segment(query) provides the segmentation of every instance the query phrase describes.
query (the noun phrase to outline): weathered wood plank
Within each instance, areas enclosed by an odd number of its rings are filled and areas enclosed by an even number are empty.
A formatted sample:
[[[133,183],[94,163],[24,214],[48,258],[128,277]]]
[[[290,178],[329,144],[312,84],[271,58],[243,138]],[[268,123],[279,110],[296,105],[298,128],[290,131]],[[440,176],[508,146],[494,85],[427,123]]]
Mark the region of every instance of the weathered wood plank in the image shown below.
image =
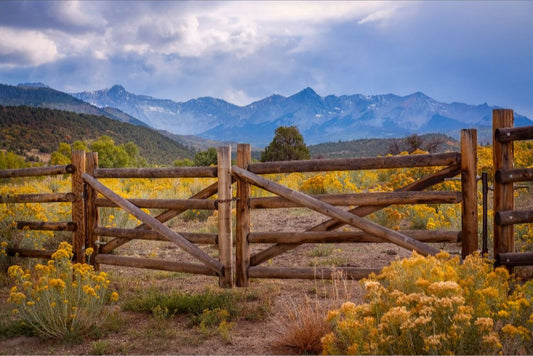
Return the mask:
[[[145,258],[141,258],[102,254],[98,254],[95,258],[97,264],[115,265],[128,267],[152,269],[197,274],[202,274],[212,276],[217,276],[216,272],[206,266],[201,264],[197,264],[162,260]]]
[[[95,169],[94,174],[95,178],[212,178],[217,176],[217,167],[163,167],[161,168],[101,168]]]
[[[94,266],[95,270],[99,270],[99,266],[95,261],[99,251],[99,245],[97,244],[98,236],[95,232],[95,230],[98,226],[99,220],[99,212],[96,203],[98,193],[89,185],[85,185],[86,220],[86,246],[93,249],[93,255],[89,257],[89,262]],[[86,155],[86,168],[85,170],[87,174],[92,176],[94,174],[94,170],[98,167],[98,152],[88,152]]]
[[[381,269],[375,269],[352,267],[299,267],[249,267],[249,278],[263,278],[298,279],[309,279],[313,280],[318,279],[336,279],[359,280],[367,277],[372,273],[379,273]]]
[[[76,222],[53,222],[31,221],[17,221],[16,224],[17,229],[21,229],[49,231],[76,231]]]
[[[495,176],[495,180],[497,183],[504,184],[516,182],[529,181],[533,180],[533,168],[516,168],[514,169],[501,169],[496,171]]]
[[[461,130],[461,164],[462,216],[462,257],[464,258],[478,250],[478,228],[477,179],[477,131],[474,129]]]
[[[56,251],[46,250],[23,249],[21,248],[8,248],[6,252],[8,256],[14,256],[30,258],[34,258],[51,259],[52,254]]]
[[[86,151],[76,150],[72,152],[71,159],[72,164],[75,168],[74,172],[72,175],[72,192],[76,198],[72,204],[72,220],[76,225],[76,229],[73,234],[72,239],[72,245],[75,261],[78,263],[85,263],[85,255],[84,251],[86,246],[86,227],[84,193],[84,184],[82,176],[85,172],[86,166]]]
[[[97,227],[94,233],[100,236],[117,237],[123,238],[129,240],[137,239],[144,240],[169,241],[155,230],[135,229],[111,228],[109,227]],[[179,232],[179,234],[186,238],[189,242],[196,244],[217,244],[218,235],[213,233],[197,233]]]
[[[232,188],[231,165],[231,146],[222,146],[217,148],[218,188],[218,237],[219,259],[223,266],[223,270],[219,277],[219,285],[222,287],[233,287],[233,247],[232,224]]]
[[[533,126],[528,126],[524,127],[499,127],[495,130],[494,135],[494,139],[502,143],[513,142],[511,141],[528,140],[533,139]]]
[[[453,204],[461,202],[462,196],[460,192],[421,191],[419,192],[392,192],[370,193],[347,194],[311,195],[314,198],[332,205],[337,206],[364,205],[368,206],[402,204]],[[274,197],[250,198],[249,203],[251,209],[289,208],[301,206],[282,197]]]
[[[235,273],[236,285],[240,287],[246,287],[249,285],[248,270],[250,263],[250,250],[248,240],[248,235],[250,231],[250,207],[249,205],[251,189],[250,185],[246,181],[238,180],[237,185],[236,223],[236,271]],[[251,145],[247,144],[239,144],[237,147],[237,166],[245,170],[251,162]]]
[[[38,167],[15,169],[0,170],[0,178],[30,177],[38,176],[57,175],[73,173],[75,171],[75,167],[72,165],[59,165],[61,166]]]
[[[501,253],[496,256],[496,265],[502,265],[511,268],[518,266],[529,266],[533,265],[533,252],[511,252],[507,253]]]
[[[46,203],[69,202],[73,202],[75,199],[75,195],[72,193],[47,193],[45,194],[26,194],[7,196],[0,196],[0,203]]]
[[[529,210],[521,210],[503,211],[499,211],[495,213],[495,223],[502,226],[519,224],[526,223],[533,223],[533,209]]]
[[[192,209],[217,210],[217,204],[216,200],[210,199],[126,199],[139,208],[175,210],[184,209]],[[118,206],[108,199],[102,198],[98,198],[95,204],[99,207],[115,207]]]
[[[291,244],[314,243],[379,243],[387,241],[378,237],[359,231],[305,231],[301,232],[252,232],[248,234],[248,243],[286,243]],[[402,233],[419,241],[429,243],[456,243],[461,241],[461,231],[435,230],[401,230]]]
[[[322,159],[308,160],[286,161],[255,163],[248,165],[248,171],[257,174],[304,172],[335,171],[352,170],[386,169],[395,168],[406,168],[436,166],[446,166],[460,164],[460,153],[450,153],[428,154],[419,155],[381,157],[357,158]]]
[[[494,172],[513,169],[513,163],[514,151],[512,142],[501,142],[496,139],[496,131],[500,128],[508,128],[513,127],[514,119],[513,111],[508,109],[493,109],[493,164]],[[515,247],[514,238],[514,224],[502,225],[495,223],[493,228],[494,230],[494,257],[501,253],[514,252]],[[500,211],[510,211],[514,210],[514,198],[513,183],[499,183],[495,180],[493,194],[493,209],[495,214]]]

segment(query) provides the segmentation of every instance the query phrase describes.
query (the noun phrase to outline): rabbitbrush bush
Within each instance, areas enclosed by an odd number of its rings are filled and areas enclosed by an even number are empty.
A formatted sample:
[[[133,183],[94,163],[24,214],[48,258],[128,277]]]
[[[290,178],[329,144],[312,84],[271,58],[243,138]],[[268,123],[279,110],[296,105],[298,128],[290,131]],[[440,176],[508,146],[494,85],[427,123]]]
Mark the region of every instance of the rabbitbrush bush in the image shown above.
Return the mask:
[[[372,275],[362,282],[366,292],[366,304],[356,305],[350,302],[343,304],[341,308],[327,313],[333,331],[322,338],[323,354],[533,354],[532,339],[533,317],[532,313],[533,285],[530,281],[522,286],[514,280],[504,268],[493,269],[493,264],[477,255],[468,256],[462,264],[459,257],[451,257],[442,251],[436,256],[423,257],[415,253],[408,259],[393,262],[378,275]]]
[[[63,241],[46,265],[38,264],[31,270],[24,270],[16,264],[8,268],[8,276],[13,279],[15,284],[11,290],[8,302],[14,304],[13,314],[18,315],[25,324],[35,331],[37,335],[47,338],[74,338],[83,335],[93,327],[103,321],[105,316],[105,305],[107,301],[115,302],[118,298],[118,294],[109,290],[108,286],[110,282],[105,272],[95,272],[91,265],[70,262],[73,255],[71,245]],[[88,254],[91,255],[91,249],[87,249]]]

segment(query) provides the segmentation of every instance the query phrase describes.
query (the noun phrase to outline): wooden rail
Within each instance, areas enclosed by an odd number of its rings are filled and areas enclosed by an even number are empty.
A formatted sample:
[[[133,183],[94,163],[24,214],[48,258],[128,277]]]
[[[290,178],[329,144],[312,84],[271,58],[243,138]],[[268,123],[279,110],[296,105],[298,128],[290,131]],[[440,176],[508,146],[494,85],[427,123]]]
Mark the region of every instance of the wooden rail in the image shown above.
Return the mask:
[[[350,232],[346,231],[305,231],[303,232],[253,232],[248,235],[248,239],[249,243],[284,243],[291,244],[314,243],[335,243],[356,242],[377,243],[387,241],[383,239],[363,232],[357,231]],[[456,243],[461,242],[461,231],[423,230],[402,230],[402,233],[412,238],[421,242],[442,243]]]
[[[64,202],[73,202],[76,200],[76,196],[72,193],[50,193],[48,194],[25,194],[10,196],[0,196],[0,203],[41,203]]]
[[[157,232],[152,230],[138,229],[111,228],[109,227],[95,227],[94,232],[97,236],[118,237],[130,240],[136,239],[145,240],[168,241],[167,239]],[[192,243],[199,244],[218,244],[218,234],[202,233],[197,233],[179,232],[183,237]]]
[[[126,199],[131,203],[140,208],[155,209],[182,210],[195,209],[216,210],[219,203],[215,200],[209,199]],[[97,207],[117,207],[116,204],[108,199],[102,198],[97,198],[95,202]]]
[[[256,174],[307,172],[334,171],[353,170],[388,169],[397,168],[408,168],[438,166],[447,166],[456,164],[460,164],[461,156],[459,153],[442,153],[438,154],[432,154],[401,156],[360,158],[319,159],[311,160],[269,162],[249,164],[247,170]]]
[[[529,181],[533,180],[533,168],[517,168],[513,169],[501,169],[495,172],[495,181],[500,184],[503,184],[517,182]]]
[[[217,177],[217,167],[176,167],[172,168],[98,168],[94,170],[93,176],[96,178],[203,178],[201,177],[210,178]]]
[[[494,137],[498,142],[503,143],[507,143],[522,140],[528,140],[532,139],[533,135],[533,126],[529,126],[527,127],[499,127],[495,128],[494,133]],[[502,112],[507,112],[507,115],[512,114],[512,110],[505,109],[501,109]],[[499,111],[496,115],[501,115]],[[508,112],[511,111],[511,113]]]
[[[415,192],[390,192],[374,193],[311,195],[311,197],[326,203],[336,206],[365,205],[369,206],[413,204],[455,204],[461,202],[462,196],[460,192],[417,191]],[[286,208],[298,207],[303,206],[282,197],[262,197],[260,198],[253,198],[249,199],[250,208],[257,209]]]
[[[119,256],[104,254],[100,254],[95,257],[96,263],[100,264],[115,265],[128,267],[152,269],[198,274],[201,274],[213,276],[217,276],[217,272],[205,265],[172,261],[147,258],[142,258]]]
[[[513,225],[525,223],[533,223],[533,209],[528,210],[521,210],[505,211],[501,211],[495,212],[495,223],[501,225]]]
[[[66,222],[54,222],[32,221],[16,221],[16,228],[21,230],[25,230],[25,229],[29,230],[52,231],[72,231],[70,232],[76,231],[77,227],[76,223],[70,221]]]
[[[381,269],[375,269],[351,267],[301,267],[297,268],[291,267],[256,267],[250,267],[248,273],[250,278],[271,278],[294,279],[338,279],[357,280],[368,277],[369,274],[374,273],[379,273]]]
[[[74,173],[75,169],[74,165],[59,165],[61,166],[38,167],[15,169],[0,170],[0,178],[7,178],[26,177],[45,176],[54,175],[69,174]]]

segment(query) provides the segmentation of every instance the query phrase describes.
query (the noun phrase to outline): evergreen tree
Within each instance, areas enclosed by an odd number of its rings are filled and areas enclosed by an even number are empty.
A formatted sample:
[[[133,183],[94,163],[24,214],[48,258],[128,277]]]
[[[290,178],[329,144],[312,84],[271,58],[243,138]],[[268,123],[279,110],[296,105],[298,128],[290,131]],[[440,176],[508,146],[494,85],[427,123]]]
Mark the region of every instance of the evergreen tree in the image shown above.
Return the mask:
[[[197,152],[194,158],[194,165],[197,166],[205,166],[216,165],[217,163],[217,150],[213,147],[211,147],[206,151]]]
[[[261,154],[261,161],[265,162],[268,161],[280,161],[297,160],[310,159],[310,153],[306,145],[302,136],[296,126],[281,126],[276,129],[274,138]]]

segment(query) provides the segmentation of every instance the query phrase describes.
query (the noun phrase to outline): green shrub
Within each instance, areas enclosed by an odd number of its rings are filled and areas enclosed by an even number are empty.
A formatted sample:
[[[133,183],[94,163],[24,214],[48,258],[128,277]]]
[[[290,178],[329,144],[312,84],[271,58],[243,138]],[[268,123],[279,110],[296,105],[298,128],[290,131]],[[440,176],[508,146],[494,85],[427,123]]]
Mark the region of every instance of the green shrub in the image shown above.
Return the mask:
[[[191,314],[189,315],[199,316],[206,310],[223,309],[228,311],[231,316],[235,316],[237,312],[237,304],[234,295],[229,292],[222,292],[218,293],[208,290],[195,294],[175,292],[164,294],[156,290],[150,290],[141,296],[135,297],[124,303],[123,308],[126,310],[152,313],[156,315]]]

